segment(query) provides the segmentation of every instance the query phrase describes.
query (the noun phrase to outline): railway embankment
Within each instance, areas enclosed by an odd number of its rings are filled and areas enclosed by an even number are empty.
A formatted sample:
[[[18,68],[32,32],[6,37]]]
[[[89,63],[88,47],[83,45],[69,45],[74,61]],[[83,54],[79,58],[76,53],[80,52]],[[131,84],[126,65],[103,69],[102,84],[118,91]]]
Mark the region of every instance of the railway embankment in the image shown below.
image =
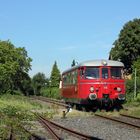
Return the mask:
[[[31,100],[27,97],[19,95],[15,95],[5,94],[7,95],[0,96],[0,139],[12,139],[10,140],[17,139],[23,139],[27,140],[31,137],[42,137],[46,136],[46,135],[43,128],[38,122],[36,118],[32,112],[38,112],[38,113],[48,117],[51,118],[56,112],[57,114],[56,109],[50,109],[50,106],[46,106],[46,104],[41,103]]]
[[[137,101],[133,100],[135,101],[128,102],[123,105],[124,109],[120,111],[122,112],[120,113],[124,113],[132,116],[139,117],[140,117],[140,100],[135,100]]]
[[[57,104],[51,103],[52,101],[47,102],[44,97],[43,99],[44,101],[36,99],[30,99],[26,97],[22,96],[18,96],[6,95],[5,96],[1,96],[0,101],[1,106],[0,107],[1,120],[2,120],[0,124],[0,137],[1,139],[13,137],[13,139],[22,139],[20,138],[28,139],[32,137],[35,139],[52,139],[52,136],[50,134],[38,120],[33,113],[36,113],[46,118],[48,118],[52,121],[60,125],[88,136],[91,136],[91,138],[103,139],[107,140],[120,139],[118,140],[129,139],[140,139],[140,130],[137,128],[128,126],[128,125],[117,122],[107,119],[106,119],[96,116],[94,112],[87,112],[75,110],[73,109],[68,112],[64,118],[63,113],[67,112],[67,108],[62,104],[58,101],[55,101],[59,103]],[[135,113],[132,113],[134,108],[138,107],[138,104],[135,103],[135,106],[131,107],[127,105],[123,107],[125,108],[119,112],[117,111],[110,112],[112,111],[107,112],[103,111],[102,112],[98,111],[95,113],[102,115],[106,115],[110,117],[113,117],[118,119],[120,117],[120,113],[124,113],[128,115],[133,115],[137,116],[139,114]],[[71,136],[71,135],[66,133],[65,134],[63,130],[54,130],[54,128],[52,128],[56,133],[64,139],[66,139],[71,138],[76,140],[80,138]],[[134,119],[131,123],[135,123]],[[129,120],[131,121],[131,118],[125,120]],[[135,122],[138,124],[138,120]],[[124,120],[126,119],[123,115]],[[129,108],[126,109],[128,106]],[[137,111],[136,109],[134,112]]]

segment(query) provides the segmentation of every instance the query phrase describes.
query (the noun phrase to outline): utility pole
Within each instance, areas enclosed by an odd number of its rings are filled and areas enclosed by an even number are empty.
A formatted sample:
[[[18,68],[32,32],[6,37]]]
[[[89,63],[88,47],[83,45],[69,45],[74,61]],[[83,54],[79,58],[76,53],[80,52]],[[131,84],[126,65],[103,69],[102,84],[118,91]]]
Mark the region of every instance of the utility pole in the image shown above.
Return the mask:
[[[135,67],[135,71],[134,84],[134,100],[136,98],[137,94],[137,72]]]

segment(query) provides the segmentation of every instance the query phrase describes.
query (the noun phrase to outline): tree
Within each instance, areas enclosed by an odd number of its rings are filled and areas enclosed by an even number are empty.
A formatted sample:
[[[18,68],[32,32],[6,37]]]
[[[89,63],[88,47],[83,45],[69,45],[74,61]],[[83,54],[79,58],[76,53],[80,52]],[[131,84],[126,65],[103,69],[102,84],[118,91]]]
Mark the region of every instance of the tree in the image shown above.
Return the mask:
[[[133,77],[135,74],[135,68],[137,72],[137,77],[139,77],[140,79],[140,58],[138,58],[137,61],[133,62],[133,67],[132,65],[133,73]]]
[[[119,37],[114,43],[114,45],[115,47],[111,49],[109,59],[118,60],[122,61],[124,64],[126,69],[130,74],[132,71],[132,66],[133,62],[137,60],[138,57],[140,57],[140,19],[135,19],[132,21],[130,21],[125,24],[123,28],[120,32]]]
[[[71,66],[72,67],[76,65],[76,63],[74,59],[73,60]]]
[[[47,80],[44,73],[39,73],[41,72],[37,73],[37,74],[33,76],[32,81],[33,86],[34,90],[34,94],[36,95],[40,95],[41,94],[41,90],[45,85],[47,81]]]
[[[59,83],[61,78],[60,72],[57,66],[57,62],[55,60],[55,62],[52,69],[50,79],[50,83],[51,85],[49,86],[54,87],[59,87]]]
[[[23,79],[19,82],[18,80],[15,84],[17,85],[14,87],[19,87],[20,91],[25,95],[28,96],[29,95],[33,95],[34,93],[34,92],[31,79],[29,75],[26,73],[22,73],[22,78],[20,79]]]
[[[7,41],[0,41],[0,93],[4,93],[8,91],[12,92],[15,88],[20,88],[19,84],[24,78],[24,74],[27,74],[28,72],[31,68],[31,61],[32,61],[30,57],[28,57],[27,52],[25,49],[26,48],[20,48],[22,47],[16,48],[9,40]]]

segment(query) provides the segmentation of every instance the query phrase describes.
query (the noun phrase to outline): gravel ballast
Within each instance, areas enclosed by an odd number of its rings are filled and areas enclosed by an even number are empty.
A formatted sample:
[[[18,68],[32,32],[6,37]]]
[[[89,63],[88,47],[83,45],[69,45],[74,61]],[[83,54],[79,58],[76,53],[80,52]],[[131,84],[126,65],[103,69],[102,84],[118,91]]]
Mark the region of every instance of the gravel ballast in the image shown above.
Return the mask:
[[[81,116],[83,117],[68,117],[64,119],[58,118],[53,119],[53,121],[57,122],[57,123],[62,125],[68,128],[73,129],[88,135],[92,135],[91,136],[106,140],[133,140],[140,140],[140,130],[138,129],[132,128],[129,126],[115,122],[108,120],[96,117],[96,116],[85,117]]]

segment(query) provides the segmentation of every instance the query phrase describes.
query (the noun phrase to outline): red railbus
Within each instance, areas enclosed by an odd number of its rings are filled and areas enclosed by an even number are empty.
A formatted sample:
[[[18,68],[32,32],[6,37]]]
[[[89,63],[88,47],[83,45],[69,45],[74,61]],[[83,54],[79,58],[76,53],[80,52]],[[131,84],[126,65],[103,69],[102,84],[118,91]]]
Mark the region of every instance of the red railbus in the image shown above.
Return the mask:
[[[62,96],[65,100],[68,103],[72,105],[76,104],[76,105],[80,107],[84,106],[89,107],[97,107],[108,106],[112,106],[116,104],[121,104],[125,99],[125,83],[123,75],[123,69],[124,65],[122,62],[109,60],[93,60],[89,61],[83,62],[67,70],[62,73],[62,86],[61,90],[62,92]]]

